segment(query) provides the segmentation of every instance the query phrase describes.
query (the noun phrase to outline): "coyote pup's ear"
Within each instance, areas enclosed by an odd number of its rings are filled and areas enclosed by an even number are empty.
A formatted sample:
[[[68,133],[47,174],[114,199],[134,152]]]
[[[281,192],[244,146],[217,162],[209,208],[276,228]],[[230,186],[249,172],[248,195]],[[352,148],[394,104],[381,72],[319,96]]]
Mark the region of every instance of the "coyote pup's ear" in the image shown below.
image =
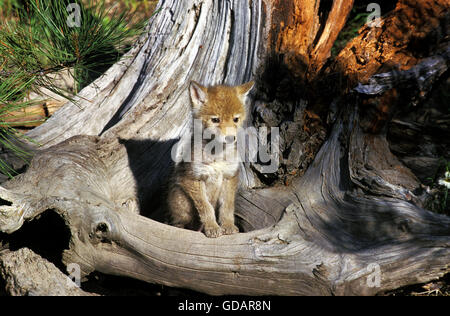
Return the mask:
[[[245,98],[254,86],[255,82],[254,81],[250,81],[250,82],[245,83],[237,87],[238,93],[244,98]]]
[[[192,103],[192,106],[194,110],[198,110],[206,103],[207,99],[207,89],[196,82],[195,81],[191,81],[190,86],[190,95]]]

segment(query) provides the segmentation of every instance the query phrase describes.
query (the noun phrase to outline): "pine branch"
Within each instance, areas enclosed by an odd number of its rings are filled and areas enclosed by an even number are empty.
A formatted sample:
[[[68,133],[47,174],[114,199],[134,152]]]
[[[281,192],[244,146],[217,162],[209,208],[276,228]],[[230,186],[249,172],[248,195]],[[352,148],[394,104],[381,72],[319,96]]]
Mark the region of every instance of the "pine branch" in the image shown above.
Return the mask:
[[[27,107],[34,103],[30,101],[23,102],[27,93],[38,88],[43,87],[67,99],[72,100],[71,94],[62,87],[56,85],[51,75],[66,69],[73,69],[72,74],[76,83],[75,93],[94,80],[118,60],[131,46],[131,40],[142,32],[145,21],[144,19],[130,26],[131,15],[129,10],[120,13],[106,9],[105,2],[89,0],[87,6],[78,0],[33,0],[16,9],[18,18],[9,21],[5,21],[0,29],[0,146],[14,152],[17,156],[25,159],[26,154],[8,140],[20,136],[12,127],[13,123],[5,122],[6,118],[10,118],[10,113]],[[80,9],[80,27],[73,27],[67,23],[69,15],[67,9],[69,4],[78,4]],[[12,177],[12,169],[4,162],[0,160],[0,171]]]

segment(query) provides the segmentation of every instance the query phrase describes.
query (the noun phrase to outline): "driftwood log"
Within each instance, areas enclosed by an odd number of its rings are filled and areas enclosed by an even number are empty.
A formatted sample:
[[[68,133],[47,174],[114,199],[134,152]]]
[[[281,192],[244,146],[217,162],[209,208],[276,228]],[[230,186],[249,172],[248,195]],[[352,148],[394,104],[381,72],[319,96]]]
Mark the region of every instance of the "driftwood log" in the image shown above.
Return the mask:
[[[0,231],[10,233],[20,229],[23,223],[53,209],[63,218],[71,233],[70,245],[63,255],[64,264],[77,263],[84,275],[96,271],[135,278],[149,282],[192,289],[210,294],[337,295],[372,295],[403,286],[439,278],[450,271],[450,218],[424,210],[420,180],[390,151],[386,130],[404,90],[426,91],[448,69],[449,51],[444,29],[436,36],[428,21],[438,28],[448,20],[449,4],[445,1],[399,1],[395,10],[381,19],[382,27],[363,27],[358,37],[348,44],[333,64],[326,65],[330,50],[353,5],[353,1],[335,0],[331,8],[320,7],[320,1],[298,0],[210,1],[160,0],[160,9],[132,50],[95,82],[80,92],[75,103],[67,103],[44,124],[27,134],[40,144],[27,171],[0,186]],[[190,129],[189,81],[195,80],[204,84],[239,84],[253,78],[257,80],[257,89],[252,98],[250,126],[280,126],[280,168],[271,174],[262,174],[258,162],[242,164],[241,184],[236,204],[237,221],[242,233],[212,239],[206,238],[202,233],[171,227],[159,221],[165,183],[172,166],[171,147]],[[313,99],[304,85],[319,90],[325,85],[321,78],[332,78],[338,71],[346,80],[329,99],[322,94]],[[416,40],[432,35],[436,37],[434,55],[406,58]],[[391,27],[413,30],[400,43]],[[421,15],[408,20],[409,10],[419,10]]]

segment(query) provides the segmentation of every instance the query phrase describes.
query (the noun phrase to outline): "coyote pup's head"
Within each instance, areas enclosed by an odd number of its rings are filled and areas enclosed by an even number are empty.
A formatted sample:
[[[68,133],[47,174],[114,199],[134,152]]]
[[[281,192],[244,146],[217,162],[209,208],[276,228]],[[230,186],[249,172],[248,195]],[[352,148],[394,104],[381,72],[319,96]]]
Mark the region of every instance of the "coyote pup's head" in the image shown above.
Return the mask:
[[[190,93],[193,111],[193,117],[202,121],[203,129],[209,129],[220,142],[231,144],[236,142],[238,129],[243,126],[246,117],[245,102],[247,95],[254,85],[254,82],[249,82],[239,86],[215,86],[207,88],[193,81],[190,86]]]

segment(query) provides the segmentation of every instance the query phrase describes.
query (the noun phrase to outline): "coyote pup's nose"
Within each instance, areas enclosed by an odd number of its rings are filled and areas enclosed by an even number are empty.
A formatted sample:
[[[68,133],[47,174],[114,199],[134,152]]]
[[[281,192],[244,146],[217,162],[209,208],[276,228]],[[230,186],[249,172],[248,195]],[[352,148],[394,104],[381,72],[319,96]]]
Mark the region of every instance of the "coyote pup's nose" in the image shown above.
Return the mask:
[[[225,137],[225,139],[226,143],[231,144],[235,142],[236,141],[236,137],[232,135],[229,135]]]

